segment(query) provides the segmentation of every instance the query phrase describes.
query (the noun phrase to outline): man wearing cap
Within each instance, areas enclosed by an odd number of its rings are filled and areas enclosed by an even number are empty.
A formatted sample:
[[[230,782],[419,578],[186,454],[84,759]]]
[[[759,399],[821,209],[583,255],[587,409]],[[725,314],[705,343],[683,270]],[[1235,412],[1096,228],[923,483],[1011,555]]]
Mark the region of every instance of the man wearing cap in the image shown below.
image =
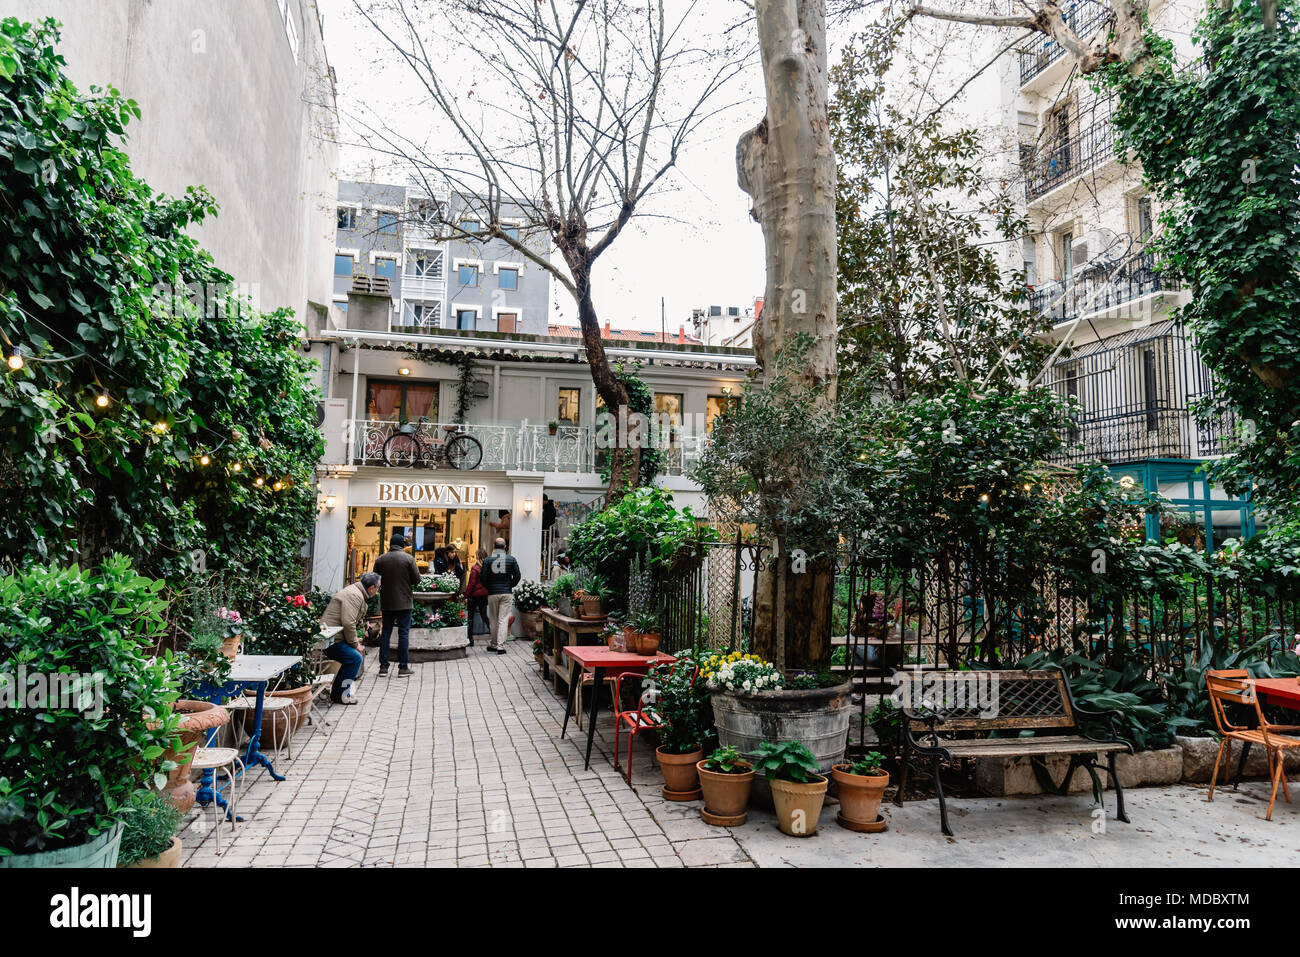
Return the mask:
[[[354,705],[353,689],[364,660],[358,626],[365,618],[369,599],[379,588],[381,577],[373,572],[365,572],[360,579],[333,595],[323,615],[322,626],[342,627],[342,631],[324,652],[324,656],[340,663],[340,669],[335,675],[330,698],[335,704]]]
[[[406,540],[403,533],[395,532],[390,540],[390,550],[375,561],[374,571],[381,576],[380,602],[383,619],[383,625],[380,641],[380,665],[379,676],[387,676],[389,668],[389,644],[394,624],[398,627],[399,677],[409,677],[412,673],[409,664],[409,638],[414,586],[419,584],[421,576],[414,558],[405,551]]]

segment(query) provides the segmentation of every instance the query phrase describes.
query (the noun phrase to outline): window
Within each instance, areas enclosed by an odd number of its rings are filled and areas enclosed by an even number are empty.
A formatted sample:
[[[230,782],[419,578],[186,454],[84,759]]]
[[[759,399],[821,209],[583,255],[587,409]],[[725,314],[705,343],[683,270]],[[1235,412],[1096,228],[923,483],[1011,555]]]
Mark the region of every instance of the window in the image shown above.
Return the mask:
[[[405,274],[414,278],[441,279],[443,274],[442,254],[438,251],[432,250],[407,250],[405,270]]]
[[[1074,236],[1072,232],[1061,233],[1060,239],[1061,261],[1061,273],[1063,281],[1068,285],[1073,279],[1073,258],[1072,249]]]
[[[1037,282],[1037,266],[1035,244],[1033,237],[1025,236],[1022,245],[1023,253],[1022,253],[1027,285],[1034,286]]]
[[[480,226],[479,221],[472,219],[464,219],[459,224],[459,228],[464,232],[473,235],[479,234]]]
[[[356,211],[354,207],[338,207],[337,212],[337,223],[339,229],[350,230],[355,229]]]
[[[1141,243],[1146,244],[1151,240],[1154,230],[1153,214],[1150,196],[1143,196],[1137,200],[1137,224],[1138,238]]]
[[[505,235],[516,241],[519,240],[520,231],[518,225],[503,225],[502,230]]]
[[[518,322],[518,314],[511,312],[502,312],[497,315],[497,332],[511,334],[517,332]]]
[[[455,313],[456,319],[456,328],[460,330],[473,330],[476,328],[478,313],[476,309],[457,309]]]
[[[396,276],[396,259],[384,257],[375,259],[375,275],[379,277],[384,277],[393,280]]]
[[[398,218],[396,213],[382,211],[377,213],[377,231],[381,234],[395,235],[397,231]]]
[[[353,273],[354,260],[351,255],[343,254],[336,254],[335,258],[334,275],[339,276],[351,277]]]
[[[458,283],[464,287],[478,287],[478,282],[479,266],[471,264],[462,264],[458,266]]]
[[[504,290],[517,290],[519,273],[517,269],[513,268],[501,268],[498,273],[499,287]]]
[[[666,447],[672,449],[677,447],[677,438],[682,422],[683,396],[679,394],[654,393],[654,421],[651,434],[657,428],[661,436],[658,442],[663,443],[663,435],[667,432],[667,442]]]
[[[1148,348],[1142,351],[1142,376],[1143,382],[1144,404],[1146,415],[1146,427],[1148,431],[1157,431],[1159,427],[1159,409],[1161,404],[1158,385],[1157,364],[1157,357],[1154,349]]]
[[[581,388],[560,388],[558,392],[557,415],[557,421],[575,426],[579,424],[580,416]]]
[[[439,383],[408,383],[368,381],[366,402],[367,419],[375,421],[401,422],[416,421],[422,417],[437,422],[439,407]]]
[[[722,395],[711,395],[707,397],[706,414],[706,434],[711,434],[714,428],[715,420],[726,411],[730,402],[730,396]]]

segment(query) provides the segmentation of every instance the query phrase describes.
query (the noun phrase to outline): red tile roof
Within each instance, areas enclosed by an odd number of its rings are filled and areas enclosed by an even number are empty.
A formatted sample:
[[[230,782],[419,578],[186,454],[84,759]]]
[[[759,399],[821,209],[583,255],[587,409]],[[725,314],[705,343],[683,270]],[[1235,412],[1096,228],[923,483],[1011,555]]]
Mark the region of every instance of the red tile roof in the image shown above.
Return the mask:
[[[665,334],[657,331],[612,329],[609,323],[605,323],[601,338],[613,341],[638,342],[660,342],[672,344],[701,345],[703,340],[685,333],[685,327],[680,325],[678,334]],[[571,338],[581,338],[581,327],[574,325],[561,325],[553,324],[548,326],[548,333],[552,336]]]

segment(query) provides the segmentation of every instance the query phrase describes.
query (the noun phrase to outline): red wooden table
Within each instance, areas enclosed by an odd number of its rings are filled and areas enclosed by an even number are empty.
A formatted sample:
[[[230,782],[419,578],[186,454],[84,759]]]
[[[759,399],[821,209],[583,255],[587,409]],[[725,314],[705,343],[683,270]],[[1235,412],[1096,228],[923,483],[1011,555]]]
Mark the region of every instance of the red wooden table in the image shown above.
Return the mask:
[[[1259,697],[1266,703],[1300,711],[1300,678],[1253,679],[1253,684]]]
[[[584,769],[589,766],[600,699],[600,690],[606,677],[629,673],[646,674],[655,664],[675,662],[675,657],[664,654],[645,656],[613,650],[604,645],[570,645],[563,648],[564,655],[571,660],[568,702],[561,737],[565,735],[570,715],[573,711],[577,691],[582,683],[575,672],[579,669],[593,672],[593,691],[590,709]]]

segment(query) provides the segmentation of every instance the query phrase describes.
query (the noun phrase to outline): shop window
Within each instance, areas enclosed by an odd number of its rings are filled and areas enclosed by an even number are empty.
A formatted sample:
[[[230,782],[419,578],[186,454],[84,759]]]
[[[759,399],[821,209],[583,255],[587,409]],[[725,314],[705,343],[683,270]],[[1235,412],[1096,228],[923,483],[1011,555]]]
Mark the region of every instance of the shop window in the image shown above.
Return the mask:
[[[376,381],[367,383],[367,418],[374,421],[403,422],[413,422],[423,418],[436,422],[439,414],[439,383],[407,383]]]

